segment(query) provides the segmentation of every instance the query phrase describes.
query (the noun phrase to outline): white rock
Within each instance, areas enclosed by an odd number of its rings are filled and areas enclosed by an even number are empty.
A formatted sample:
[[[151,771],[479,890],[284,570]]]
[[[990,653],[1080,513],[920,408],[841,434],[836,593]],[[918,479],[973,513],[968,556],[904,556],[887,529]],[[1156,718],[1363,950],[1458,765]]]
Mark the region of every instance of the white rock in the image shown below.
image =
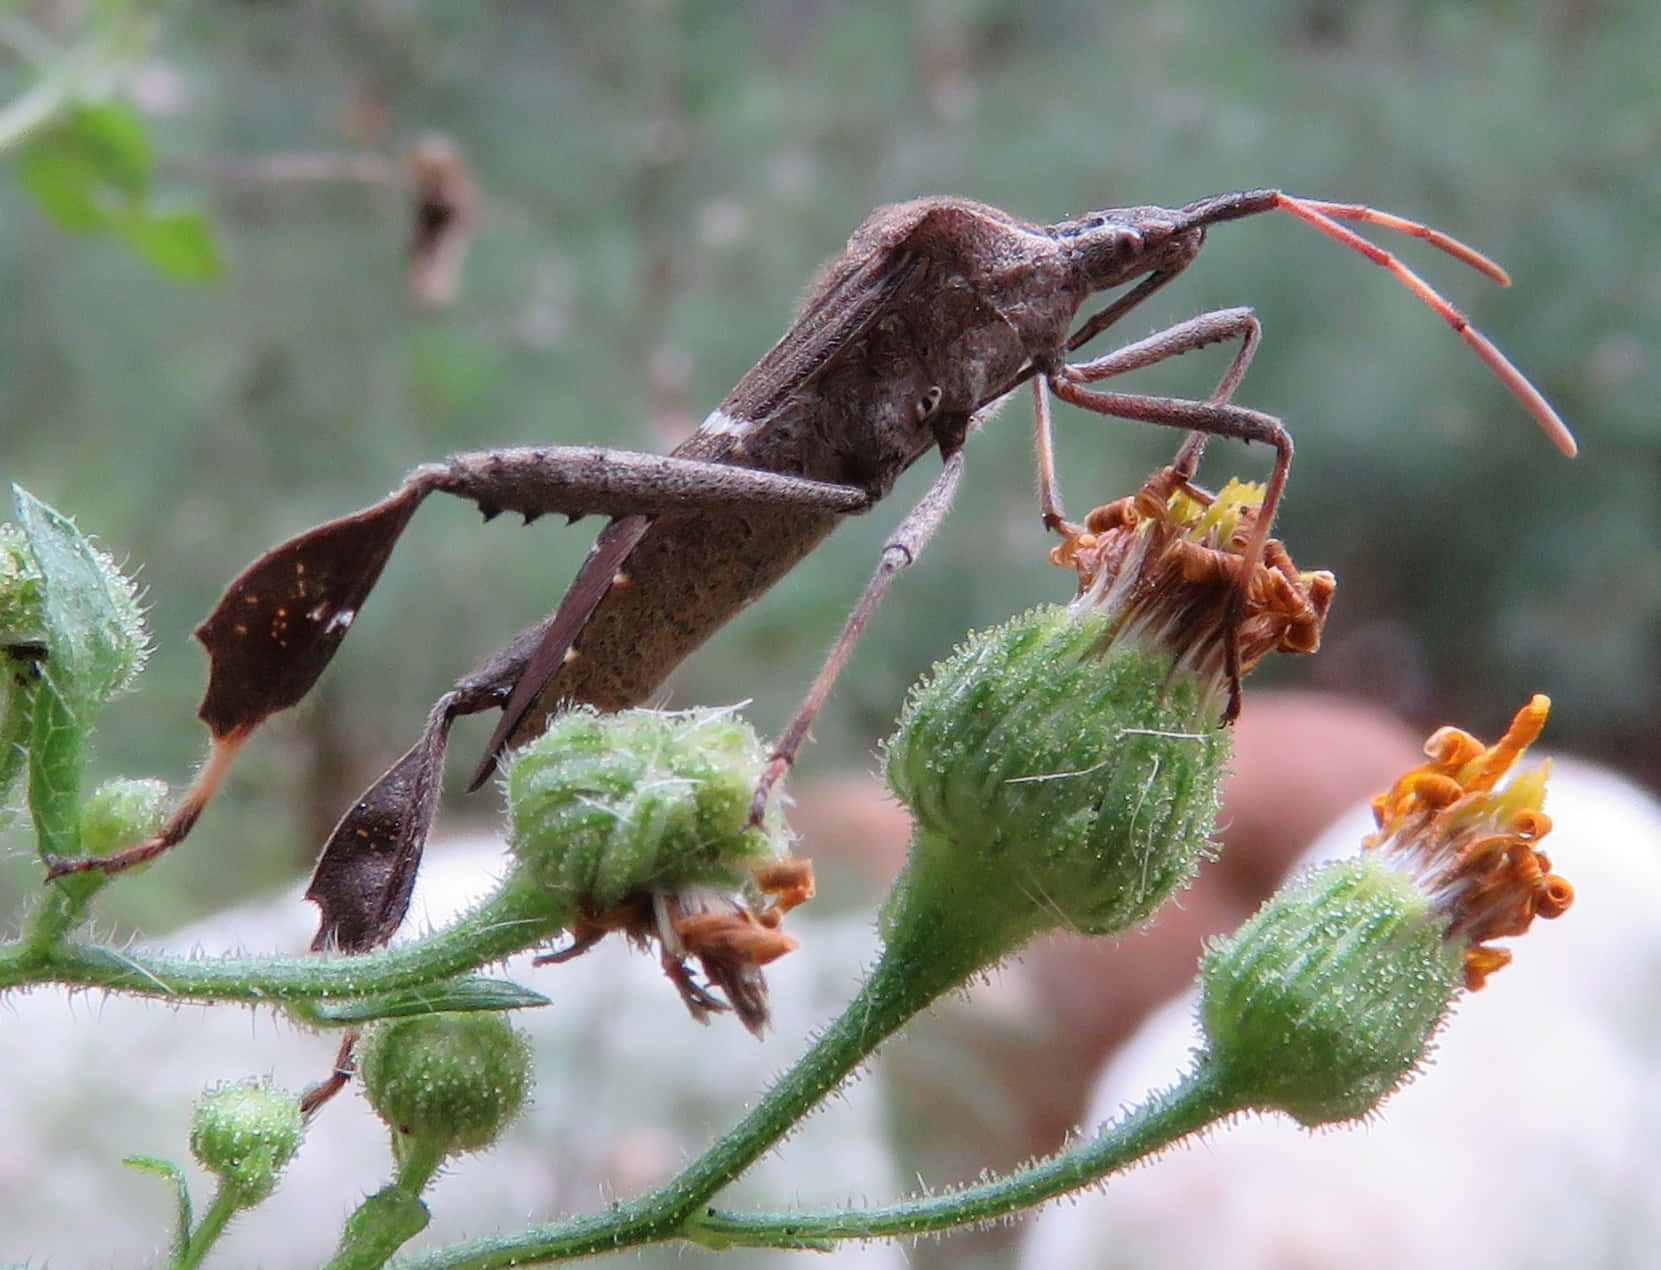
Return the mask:
[[[877,945],[868,915],[816,919],[811,904],[789,918],[804,948],[769,967],[775,1026],[760,1044],[728,1017],[702,1029],[690,1020],[653,958],[612,939],[569,965],[533,968],[521,957],[505,974],[554,998],[551,1006],[515,1014],[534,1044],[537,1082],[533,1108],[492,1152],[455,1161],[425,1195],[435,1219],[410,1250],[597,1209],[667,1178],[723,1132],[853,995]],[[337,1041],[239,1007],[185,1007],[44,989],[6,998],[0,1124],[0,1263],[137,1266],[159,1263],[171,1235],[173,1196],[162,1179],[121,1166],[125,1154],[154,1154],[187,1166],[199,1212],[212,1193],[212,1183],[190,1156],[187,1142],[192,1104],[204,1086],[260,1074],[296,1092],[328,1073]],[[219,1266],[316,1267],[329,1258],[347,1213],[391,1176],[387,1132],[352,1087],[322,1111],[273,1198],[235,1221],[209,1261]],[[853,1084],[720,1202],[740,1209],[838,1205],[887,1198],[898,1189],[881,1131],[881,1100],[873,1081]],[[302,951],[315,930],[316,912],[297,889],[276,901],[237,908],[164,941],[170,951]],[[475,839],[430,850],[412,906],[412,927],[436,924],[487,891],[503,860],[499,843]],[[849,1246],[818,1266],[903,1266],[899,1248]],[[666,1244],[630,1264],[688,1266],[714,1255]],[[799,1264],[791,1254],[751,1253],[746,1265]]]

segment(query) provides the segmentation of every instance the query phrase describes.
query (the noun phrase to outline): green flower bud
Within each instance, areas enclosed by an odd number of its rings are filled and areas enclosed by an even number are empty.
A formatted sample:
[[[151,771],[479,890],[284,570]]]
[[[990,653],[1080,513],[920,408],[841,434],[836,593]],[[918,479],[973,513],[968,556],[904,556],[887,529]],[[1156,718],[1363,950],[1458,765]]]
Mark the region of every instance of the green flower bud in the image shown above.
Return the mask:
[[[45,617],[44,596],[40,574],[22,529],[14,523],[0,523],[0,640],[9,641],[20,638],[41,638],[44,633]]]
[[[1372,1110],[1416,1070],[1458,990],[1475,990],[1511,957],[1486,941],[1525,932],[1535,917],[1554,918],[1568,909],[1574,893],[1536,846],[1551,824],[1542,811],[1545,768],[1523,773],[1503,791],[1494,788],[1543,726],[1549,702],[1537,696],[1492,748],[1455,729],[1440,729],[1426,747],[1433,761],[1409,773],[1374,804],[1379,826],[1360,858],[1323,867],[1283,887],[1238,933],[1209,950],[1202,967],[1201,1020],[1208,1044],[1202,1059],[1212,1080],[1236,1106],[1284,1110],[1307,1127],[1356,1118]]]
[[[272,1193],[283,1169],[301,1144],[304,1126],[297,1098],[260,1080],[219,1086],[206,1092],[197,1103],[190,1139],[191,1149],[203,1166],[218,1177],[225,1192],[233,1197],[237,1207],[254,1206]]]
[[[603,716],[589,709],[574,709],[557,716],[546,733],[512,756],[506,780],[510,812],[510,847],[523,869],[551,894],[590,914],[607,912],[637,894],[703,885],[733,889],[745,884],[753,867],[776,857],[785,831],[774,806],[763,829],[747,828],[750,803],[768,756],[748,725],[729,709],[669,713],[637,709]]]
[[[149,838],[159,831],[168,811],[168,786],[164,781],[148,779],[115,779],[102,784],[87,800],[81,810],[81,840],[84,852],[91,855],[103,856],[129,844]]]
[[[487,1148],[516,1117],[525,1103],[531,1080],[529,1044],[498,1012],[431,1014],[380,1022],[367,1029],[358,1049],[358,1068],[366,1095],[379,1116],[392,1128],[401,1158],[413,1152],[431,1155],[434,1164],[444,1156]]]
[[[1242,1106],[1282,1110],[1309,1127],[1363,1116],[1405,1081],[1421,1061],[1461,982],[1463,950],[1447,942],[1431,902],[1407,877],[1370,855],[1325,867],[1279,891],[1238,933],[1209,950],[1202,967],[1201,1019],[1207,1042],[1206,1060]]]
[[[1145,920],[1175,889],[1188,881],[1209,849],[1230,742],[1198,676],[1174,673],[1170,655],[1134,644],[1110,644],[1108,615],[1053,606],[1031,611],[968,642],[915,690],[886,749],[889,785],[917,818],[917,833],[907,877],[935,869],[960,874],[965,891],[991,885],[1015,932],[1062,926],[1091,933],[1120,932]],[[902,886],[890,906],[888,921],[897,920],[907,894]]]
[[[1119,933],[1145,921],[1195,870],[1208,851],[1231,741],[1222,715],[1237,686],[1227,668],[1248,669],[1269,650],[1309,651],[1315,648],[1332,585],[1330,575],[1298,575],[1276,542],[1255,562],[1246,558],[1258,490],[1232,486],[1208,503],[1190,495],[1165,472],[1135,497],[1096,510],[1051,558],[1079,570],[1081,591],[1071,607],[1039,609],[971,640],[915,691],[887,748],[888,782],[917,818],[912,856],[886,907],[883,926],[891,947],[924,926],[947,959],[970,971],[1000,958],[1040,931],[1060,927],[1098,934]]]
[[[80,656],[94,656],[102,701],[131,688],[149,656],[151,646],[138,584],[123,572],[113,557],[80,535],[71,522],[38,504],[33,504],[61,536],[52,540],[52,547],[67,552],[74,563],[67,578],[59,578],[68,595],[48,595],[47,584],[24,529],[13,523],[0,524],[0,645],[20,640],[38,642],[44,650],[57,637],[97,641],[96,655],[79,649]],[[61,622],[66,612],[74,620],[96,619],[97,631],[47,629],[56,617]],[[81,586],[98,592],[96,600],[75,592]]]

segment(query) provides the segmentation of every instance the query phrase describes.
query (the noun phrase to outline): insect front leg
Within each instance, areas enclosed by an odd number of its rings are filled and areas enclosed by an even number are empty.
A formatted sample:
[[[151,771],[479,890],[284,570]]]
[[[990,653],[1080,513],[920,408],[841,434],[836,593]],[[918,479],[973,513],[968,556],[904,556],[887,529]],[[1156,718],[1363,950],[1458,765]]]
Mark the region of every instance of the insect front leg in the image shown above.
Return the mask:
[[[1215,343],[1239,339],[1239,349],[1209,399],[1213,403],[1229,403],[1255,355],[1261,336],[1261,325],[1249,308],[1234,308],[1204,313],[1088,362],[1067,365],[1062,372],[1075,384],[1092,383],[1156,364]],[[1034,377],[1035,416],[1037,420],[1040,509],[1046,527],[1066,536],[1068,529],[1062,507],[1053,454],[1052,429],[1048,397],[1048,376]],[[1172,465],[1184,481],[1192,480],[1210,432],[1196,429],[1184,443]],[[1076,336],[1068,347],[1077,347]]]
[[[1190,433],[1174,464],[1183,480],[1191,477],[1206,440],[1213,435],[1273,445],[1276,455],[1261,508],[1245,550],[1242,579],[1249,579],[1262,559],[1264,548],[1288,475],[1293,452],[1291,436],[1276,417],[1235,405],[1228,400],[1255,352],[1260,328],[1248,309],[1233,309],[1202,315],[1086,364],[1058,366],[1045,376],[1050,389],[1064,401],[1106,416],[1188,429]],[[1102,391],[1084,386],[1227,338],[1240,338],[1242,345],[1211,399],[1204,401]],[[1224,718],[1231,721],[1240,713],[1238,648],[1231,634],[1227,655],[1229,699]],[[1243,612],[1243,594],[1235,604]]]
[[[886,543],[877,567],[794,718],[782,734],[757,787],[751,809],[751,825],[760,825],[771,794],[790,768],[817,715],[858,640],[897,573],[915,562],[950,510],[963,471],[963,453],[960,442],[948,450],[941,473]]]

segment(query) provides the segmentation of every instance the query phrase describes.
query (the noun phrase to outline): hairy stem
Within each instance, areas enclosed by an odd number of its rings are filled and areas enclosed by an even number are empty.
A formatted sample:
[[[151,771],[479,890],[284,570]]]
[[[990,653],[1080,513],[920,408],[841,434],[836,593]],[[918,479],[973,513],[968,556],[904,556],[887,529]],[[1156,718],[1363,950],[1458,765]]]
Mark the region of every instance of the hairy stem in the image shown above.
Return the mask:
[[[517,1234],[461,1243],[401,1261],[399,1265],[426,1270],[471,1270],[563,1260],[676,1237],[719,1244],[727,1239],[711,1235],[706,1210],[709,1199],[737,1178],[833,1090],[891,1034],[932,1001],[1023,943],[1031,928],[1010,929],[993,942],[953,938],[954,927],[976,924],[967,910],[983,894],[987,913],[1006,907],[995,890],[971,889],[915,895],[907,920],[890,934],[886,950],[858,995],[798,1063],[777,1082],[743,1120],[682,1173],[660,1188],[606,1212],[530,1228]]]
[[[0,989],[46,983],[102,988],[175,1001],[225,1001],[291,1005],[368,995],[439,982],[499,960],[554,937],[569,924],[570,913],[525,882],[511,877],[496,894],[448,928],[406,945],[355,956],[187,958],[124,952],[89,944],[41,939],[42,932],[60,924],[52,915],[61,901],[54,896],[44,901],[26,939],[0,947]]]
[[[692,1219],[689,1235],[710,1246],[823,1247],[838,1240],[911,1237],[995,1220],[1102,1180],[1115,1172],[1240,1109],[1203,1065],[1167,1093],[1155,1097],[1090,1139],[1043,1162],[948,1195],[918,1199],[870,1209],[819,1212],[743,1214],[713,1209]]]
[[[221,1182],[210,1206],[173,1263],[174,1270],[193,1270],[200,1265],[238,1209],[237,1194],[233,1188]]]

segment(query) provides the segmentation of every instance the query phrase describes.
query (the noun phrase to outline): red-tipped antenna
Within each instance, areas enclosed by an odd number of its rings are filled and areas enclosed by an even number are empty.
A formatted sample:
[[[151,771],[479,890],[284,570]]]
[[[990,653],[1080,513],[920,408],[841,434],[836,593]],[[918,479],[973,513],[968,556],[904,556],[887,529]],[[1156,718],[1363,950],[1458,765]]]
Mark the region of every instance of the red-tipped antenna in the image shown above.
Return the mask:
[[[1565,456],[1575,456],[1578,447],[1567,425],[1543,395],[1497,347],[1468,321],[1465,315],[1394,255],[1338,223],[1338,219],[1357,220],[1417,236],[1506,286],[1511,280],[1502,268],[1474,249],[1445,234],[1413,221],[1357,204],[1338,204],[1277,193],[1273,205],[1301,218],[1385,268],[1442,317],[1498,376]]]

